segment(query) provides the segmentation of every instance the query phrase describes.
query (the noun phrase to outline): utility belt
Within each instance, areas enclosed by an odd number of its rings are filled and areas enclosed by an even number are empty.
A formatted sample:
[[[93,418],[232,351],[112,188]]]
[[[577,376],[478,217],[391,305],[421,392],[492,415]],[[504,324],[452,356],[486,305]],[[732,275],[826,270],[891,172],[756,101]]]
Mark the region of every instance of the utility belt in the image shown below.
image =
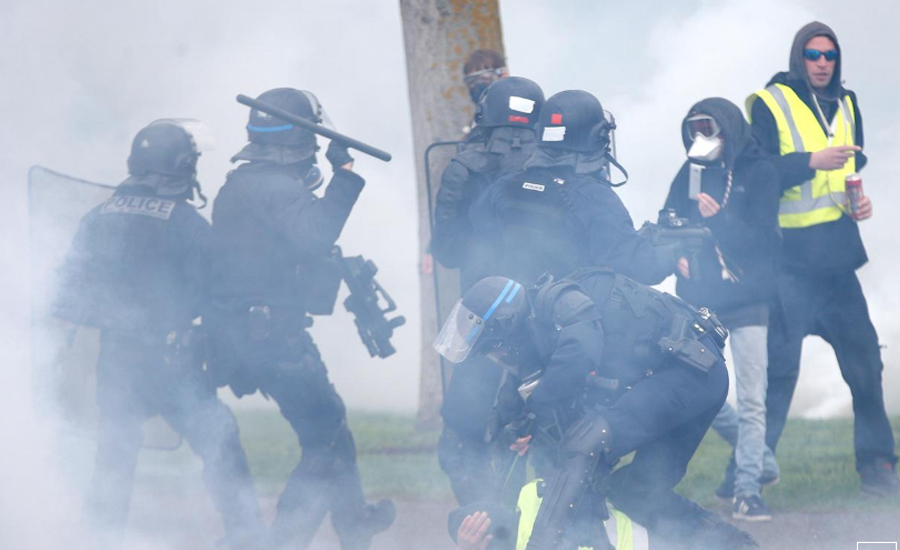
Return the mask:
[[[657,372],[676,367],[686,367],[707,373],[722,360],[721,350],[724,346],[728,332],[715,316],[706,308],[702,308],[694,314],[683,313],[679,311],[673,312],[669,329],[656,343],[654,353],[656,359],[653,366],[644,369],[632,367],[633,375],[619,378],[611,376],[617,369],[609,369],[614,372],[590,373],[586,378],[585,404],[592,405],[609,406],[643,379],[650,377]],[[647,361],[642,361],[643,366],[647,366]]]

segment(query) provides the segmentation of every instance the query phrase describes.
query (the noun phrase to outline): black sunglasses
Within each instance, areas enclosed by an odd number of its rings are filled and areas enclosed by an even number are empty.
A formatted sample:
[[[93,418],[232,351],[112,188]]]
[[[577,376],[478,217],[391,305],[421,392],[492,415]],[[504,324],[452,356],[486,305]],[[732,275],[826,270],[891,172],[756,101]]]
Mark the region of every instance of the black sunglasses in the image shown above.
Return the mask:
[[[823,51],[815,49],[805,49],[803,54],[805,58],[810,61],[818,61],[823,54],[827,62],[834,61],[838,58],[839,54],[838,50],[834,49]]]

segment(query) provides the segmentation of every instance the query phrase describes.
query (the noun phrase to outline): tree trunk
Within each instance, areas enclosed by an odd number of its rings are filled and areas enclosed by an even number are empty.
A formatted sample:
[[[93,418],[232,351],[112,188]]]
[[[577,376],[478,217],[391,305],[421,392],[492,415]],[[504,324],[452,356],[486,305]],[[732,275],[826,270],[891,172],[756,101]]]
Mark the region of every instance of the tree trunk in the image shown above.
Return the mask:
[[[442,400],[442,387],[439,357],[431,347],[437,331],[435,291],[432,269],[438,269],[442,320],[459,294],[458,273],[435,266],[427,250],[430,239],[429,202],[433,201],[439,183],[440,173],[455,150],[452,146],[434,149],[431,155],[431,198],[426,185],[424,154],[427,147],[433,142],[459,140],[464,136],[462,130],[472,119],[473,107],[463,80],[462,68],[468,55],[477,49],[492,49],[504,54],[498,0],[399,0],[404,36],[418,186],[419,235],[422,336],[420,391],[418,418],[419,426],[435,426],[439,424],[439,411]]]

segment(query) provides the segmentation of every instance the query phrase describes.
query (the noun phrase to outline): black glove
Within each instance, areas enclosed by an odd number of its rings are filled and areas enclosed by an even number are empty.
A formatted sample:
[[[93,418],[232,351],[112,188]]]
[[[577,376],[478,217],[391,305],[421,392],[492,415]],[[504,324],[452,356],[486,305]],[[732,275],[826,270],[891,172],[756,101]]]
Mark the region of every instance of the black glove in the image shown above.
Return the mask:
[[[329,145],[325,155],[334,170],[336,170],[353,161],[354,159],[349,153],[345,145],[337,141],[332,140]]]

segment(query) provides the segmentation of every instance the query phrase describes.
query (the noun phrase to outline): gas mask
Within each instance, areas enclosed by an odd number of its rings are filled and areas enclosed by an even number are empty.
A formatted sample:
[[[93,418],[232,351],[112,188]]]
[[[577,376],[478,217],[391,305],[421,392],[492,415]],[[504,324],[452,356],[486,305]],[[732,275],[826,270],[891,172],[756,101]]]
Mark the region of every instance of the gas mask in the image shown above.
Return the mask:
[[[717,136],[711,138],[699,133],[694,135],[693,142],[686,155],[692,160],[699,162],[711,162],[721,159],[724,144],[721,138]]]
[[[724,144],[720,134],[721,130],[717,122],[713,117],[703,114],[697,114],[685,119],[685,128],[688,136],[691,136],[692,143],[686,155],[692,160],[701,163],[708,163],[719,160],[722,155]]]

